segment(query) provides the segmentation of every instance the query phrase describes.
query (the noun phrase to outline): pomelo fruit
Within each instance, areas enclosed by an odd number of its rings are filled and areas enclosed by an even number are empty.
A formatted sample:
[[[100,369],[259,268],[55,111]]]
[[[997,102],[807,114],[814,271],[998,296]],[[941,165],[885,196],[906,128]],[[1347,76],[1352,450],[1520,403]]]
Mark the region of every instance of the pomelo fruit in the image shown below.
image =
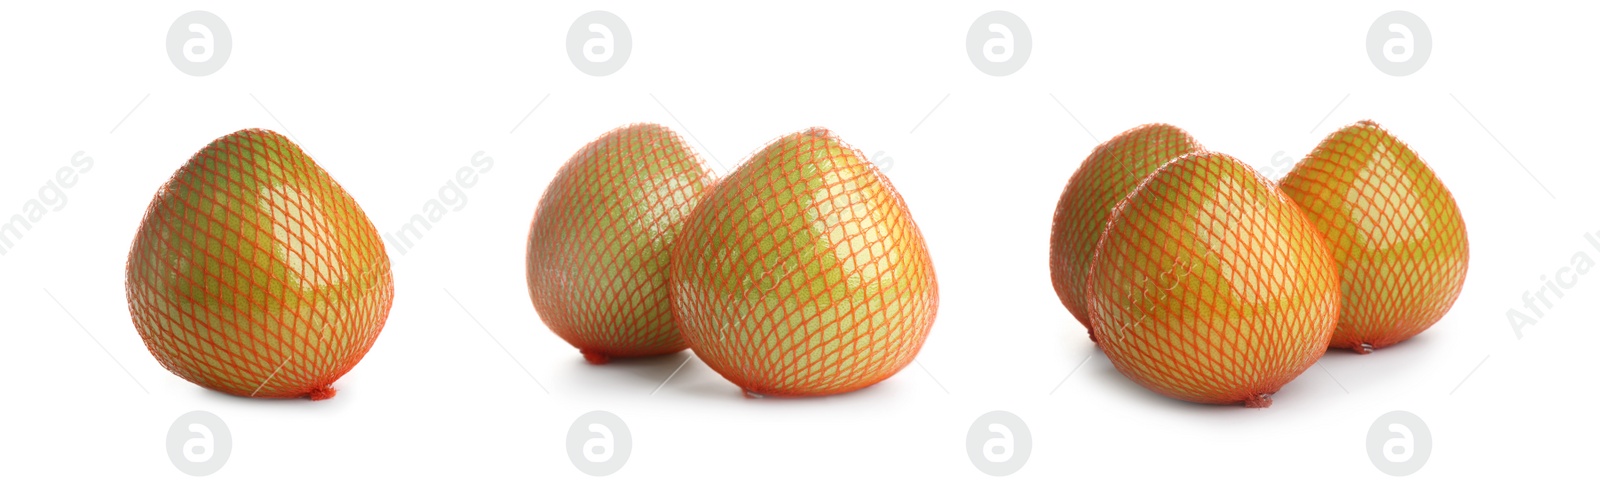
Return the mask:
[[[673,324],[668,289],[670,250],[690,212],[715,182],[696,153],[674,131],[656,124],[636,124],[615,129],[583,147],[566,162],[542,195],[531,224],[527,245],[526,274],[530,297],[540,318],[551,330],[574,347],[591,363],[600,364],[615,358],[648,356],[677,352],[687,347]]]
[[[180,377],[207,388],[239,396],[324,399],[334,396],[333,382],[354,367],[378,338],[392,304],[393,286],[389,260],[376,228],[350,195],[292,141],[268,130],[247,129],[216,139],[189,159],[158,191],[143,217],[132,245],[126,269],[126,286],[131,318],[149,350],[163,366]]]
[[[1136,382],[1163,395],[1191,402],[1269,406],[1270,396],[1323,356],[1337,319],[1339,296],[1337,269],[1322,238],[1309,221],[1274,184],[1227,154],[1203,152],[1182,156],[1159,169],[1117,206],[1098,245],[1088,278],[1088,312],[1100,347],[1118,370]]]
[[[692,213],[675,247],[672,265],[672,304],[678,326],[696,354],[714,370],[753,396],[815,396],[848,392],[877,383],[899,371],[915,358],[934,321],[938,297],[933,265],[922,236],[900,195],[872,162],[825,129],[815,128],[780,138],[763,148],[722,181]]]
[[[1461,292],[1467,271],[1469,252],[1464,220],[1451,193],[1429,167],[1412,149],[1372,121],[1362,121],[1339,130],[1326,138],[1278,183],[1281,189],[1300,206],[1326,239],[1341,273],[1342,303],[1339,324],[1329,346],[1365,353],[1403,341],[1430,327],[1444,316]]]
[[[1088,272],[1096,246],[1114,207],[1131,193],[1138,184],[1162,165],[1181,155],[1203,150],[1200,144],[1182,129],[1166,124],[1147,124],[1128,130],[1097,146],[1078,168],[1066,185],[1058,201],[1052,224],[1050,244],[1050,266],[1052,282],[1058,297],[1075,318],[1090,332],[1091,340],[1095,339],[1088,315],[1085,291]]]

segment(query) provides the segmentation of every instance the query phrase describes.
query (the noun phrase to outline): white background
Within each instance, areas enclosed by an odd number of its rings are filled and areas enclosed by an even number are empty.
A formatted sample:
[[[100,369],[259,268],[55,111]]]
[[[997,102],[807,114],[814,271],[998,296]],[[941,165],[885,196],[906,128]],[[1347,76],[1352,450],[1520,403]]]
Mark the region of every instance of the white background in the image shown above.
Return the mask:
[[[95,159],[61,209],[51,211],[0,259],[1,476],[11,485],[123,482],[273,486],[399,483],[546,486],[663,482],[695,486],[867,483],[1077,485],[1188,483],[1208,485],[1540,482],[1582,478],[1595,455],[1593,343],[1600,276],[1584,275],[1519,340],[1505,317],[1580,252],[1600,260],[1583,233],[1600,231],[1594,148],[1600,128],[1592,6],[1529,5],[1480,7],[1421,2],[1210,5],[1116,2],[861,5],[857,2],[769,2],[738,7],[602,1],[586,5],[439,5],[422,9],[303,2],[98,4],[0,6],[0,218],[10,219],[78,150]],[[1363,118],[1375,119],[1414,147],[1453,191],[1467,220],[1473,256],[1465,290],[1450,315],[1416,339],[1365,357],[1335,351],[1280,392],[1267,410],[1185,404],[1146,391],[1115,372],[1053,295],[1046,264],[1049,221],[1062,185],[1097,142],[1138,124],[1161,121],[1183,126],[1209,147],[1279,175],[1330,131]],[[893,157],[887,174],[902,192],[930,245],[941,286],[941,310],[918,362],[880,385],[852,394],[808,400],[750,400],[688,353],[594,368],[540,323],[527,297],[523,271],[524,236],[540,192],[571,153],[612,127],[643,120],[663,123],[683,133],[723,173],[774,137],[820,124],[868,153]],[[123,283],[127,247],[151,195],[190,155],[214,138],[249,126],[289,133],[353,195],[383,233],[405,224],[479,150],[495,160],[491,172],[417,246],[403,255],[391,248],[398,295],[376,346],[326,402],[248,400],[206,391],[169,374],[147,353],[127,314]],[[608,410],[628,422],[635,444],[627,466],[608,478],[589,477],[568,462],[564,436],[575,417],[589,410]],[[1365,54],[1366,31],[1379,14],[1398,9],[1417,13],[1433,31],[1433,55],[1420,73],[1398,78],[1378,72]],[[1017,74],[996,78],[976,70],[965,53],[966,31],[979,14],[998,8],[1020,15],[1034,34],[1032,58]],[[628,65],[609,77],[586,76],[568,61],[563,43],[572,20],[589,10],[607,10],[625,19],[635,41]],[[1033,432],[1032,458],[1017,474],[997,479],[977,471],[965,453],[967,428],[990,409],[1016,412]],[[201,479],[182,474],[167,458],[166,431],[178,416],[193,409],[217,413],[233,431],[233,454],[221,471]],[[186,76],[167,59],[164,36],[174,19],[191,10],[209,10],[226,21],[235,43],[228,64],[210,77]],[[1393,409],[1417,413],[1433,432],[1433,454],[1421,471],[1402,479],[1383,474],[1367,459],[1366,432],[1376,417]]]

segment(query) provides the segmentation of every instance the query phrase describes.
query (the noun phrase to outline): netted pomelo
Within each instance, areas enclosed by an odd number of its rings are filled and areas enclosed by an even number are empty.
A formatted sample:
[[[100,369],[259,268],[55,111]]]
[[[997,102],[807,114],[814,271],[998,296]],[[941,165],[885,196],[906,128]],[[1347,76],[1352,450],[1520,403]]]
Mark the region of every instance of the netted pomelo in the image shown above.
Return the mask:
[[[1101,144],[1086,158],[1067,183],[1058,201],[1053,220],[1050,239],[1050,267],[1052,282],[1058,297],[1075,318],[1090,332],[1091,341],[1095,339],[1088,315],[1085,291],[1088,272],[1096,245],[1115,206],[1135,189],[1137,185],[1162,165],[1181,155],[1203,150],[1201,145],[1182,129],[1166,124],[1148,124],[1131,129]]]
[[[333,382],[354,367],[375,342],[391,308],[393,288],[389,259],[376,229],[352,197],[293,142],[271,131],[249,128],[215,140],[188,160],[158,192],[143,217],[128,257],[126,286],[131,318],[149,350],[163,366],[183,378],[204,387],[240,396],[325,399],[334,395]]]
[[[1262,407],[1270,404],[1270,396],[1324,355],[1338,315],[1338,271],[1318,232],[1292,202],[1269,181],[1234,158],[1219,153],[1195,153],[1178,158],[1156,171],[1114,210],[1090,268],[1087,292],[1090,318],[1101,348],[1117,369],[1141,385],[1166,396],[1194,402]]]
[[[690,216],[675,248],[672,269],[673,310],[680,329],[696,354],[717,372],[752,395],[811,396],[846,392],[872,385],[896,373],[913,360],[924,341],[937,311],[937,290],[933,266],[921,234],[900,195],[869,160],[825,129],[813,129],[780,138],[761,150],[720,183]]]
[[[532,222],[527,244],[526,273],[530,297],[540,318],[552,331],[578,349],[589,362],[599,364],[617,358],[657,355],[681,351],[687,346],[673,325],[668,292],[670,249],[688,215],[715,181],[695,152],[674,131],[656,124],[636,124],[615,129],[580,149],[562,167],[541,198]]]
[[[1341,129],[1326,138],[1279,183],[1280,189],[1296,202],[1325,237],[1340,270],[1343,301],[1340,316],[1330,347],[1347,348],[1364,353],[1402,341],[1427,329],[1446,314],[1462,290],[1468,266],[1468,242],[1463,218],[1454,198],[1428,165],[1408,146],[1371,121],[1363,121]]]

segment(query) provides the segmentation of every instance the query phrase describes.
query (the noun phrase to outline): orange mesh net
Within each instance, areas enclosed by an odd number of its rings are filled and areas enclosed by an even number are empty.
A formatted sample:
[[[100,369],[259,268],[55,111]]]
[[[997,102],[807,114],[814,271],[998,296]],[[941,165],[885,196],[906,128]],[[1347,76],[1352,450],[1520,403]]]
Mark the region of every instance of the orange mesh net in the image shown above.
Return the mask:
[[[1322,238],[1296,207],[1270,182],[1229,155],[1198,153],[1181,157],[1162,167],[1115,209],[1091,265],[1087,291],[1090,317],[1099,345],[1118,370],[1145,387],[1168,396],[1193,402],[1261,406],[1270,405],[1270,395],[1309,367],[1324,353],[1338,313],[1338,275]]]
[[[673,325],[667,285],[671,246],[689,213],[715,182],[689,146],[672,131],[659,125],[641,124],[616,129],[585,146],[569,159],[543,194],[531,225],[528,242],[526,268],[530,297],[542,321],[555,333],[574,346],[592,363],[604,363],[611,358],[667,354],[687,347]]]
[[[351,369],[369,350],[381,330],[391,305],[393,289],[389,262],[377,230],[354,200],[295,144],[270,130],[248,129],[219,138],[194,155],[158,192],[145,214],[132,245],[127,266],[127,295],[132,320],[149,350],[164,367],[183,378],[204,387],[240,396],[329,398],[334,394],[332,383]]]
[[[702,360],[727,379],[754,395],[809,396],[847,392],[875,384],[905,367],[915,356],[925,339],[937,310],[937,285],[927,248],[901,197],[876,167],[825,129],[813,129],[781,138],[760,151],[727,178],[695,209],[676,245],[672,267],[673,311],[684,337]]]
[[[1147,124],[1126,131],[1096,147],[1075,172],[1065,187],[1058,201],[1053,220],[1050,243],[1050,267],[1053,286],[1060,300],[1078,321],[1094,336],[1088,315],[1085,291],[1088,272],[1096,246],[1114,207],[1131,193],[1138,184],[1163,164],[1181,155],[1203,150],[1200,144],[1182,129],[1167,124]]]
[[[1464,285],[1469,253],[1464,221],[1451,193],[1417,154],[1372,121],[1363,121],[1335,132],[1323,141],[1279,183],[1283,191],[1299,204],[1314,225],[1325,235],[1336,261],[1340,264],[1343,303],[1339,323],[1330,347],[1353,349],[1363,353],[1403,341],[1432,326],[1450,309]]]

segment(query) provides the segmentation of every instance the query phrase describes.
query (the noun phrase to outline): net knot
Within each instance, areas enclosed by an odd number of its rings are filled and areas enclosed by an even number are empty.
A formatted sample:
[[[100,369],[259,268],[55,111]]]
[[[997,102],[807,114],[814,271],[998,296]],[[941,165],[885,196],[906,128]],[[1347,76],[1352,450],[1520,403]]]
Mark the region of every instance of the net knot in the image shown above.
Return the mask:
[[[606,364],[611,361],[611,356],[605,354],[589,351],[580,350],[580,352],[588,363],[596,365]]]
[[[308,393],[309,398],[314,401],[326,400],[334,397],[338,391],[330,385],[326,385],[312,390]]]

